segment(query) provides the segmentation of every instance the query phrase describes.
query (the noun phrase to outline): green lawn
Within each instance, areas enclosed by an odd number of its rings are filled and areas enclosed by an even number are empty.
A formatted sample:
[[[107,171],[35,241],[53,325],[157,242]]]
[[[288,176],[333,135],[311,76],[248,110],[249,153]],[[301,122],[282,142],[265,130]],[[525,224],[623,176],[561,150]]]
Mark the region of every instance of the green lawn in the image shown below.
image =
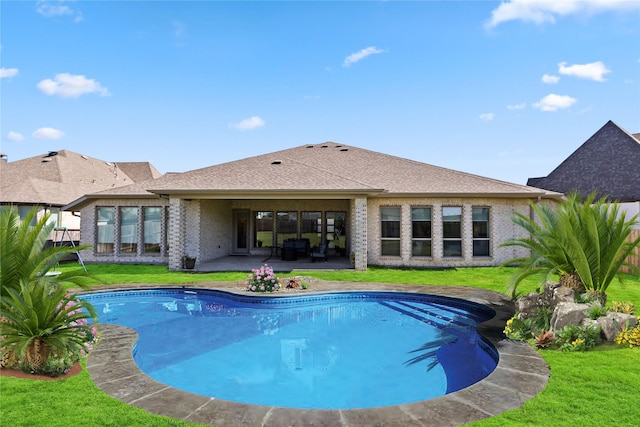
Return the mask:
[[[552,369],[548,387],[522,407],[472,424],[477,427],[500,426],[637,426],[640,419],[640,349],[619,348],[610,344],[585,353],[540,352]],[[149,414],[140,409],[124,404],[100,391],[91,381],[85,369],[80,375],[60,381],[38,381],[0,377],[0,425],[23,426],[183,426],[194,425],[169,418]],[[513,270],[492,268],[469,268],[453,270],[431,271],[401,270],[371,268],[366,272],[330,272],[312,271],[295,273],[327,280],[382,282],[433,285],[460,285],[484,288],[505,293],[506,284]],[[213,281],[245,280],[249,272],[197,274],[167,271],[164,266],[87,265],[89,272],[99,278],[99,283],[108,284],[131,283],[191,283]],[[624,287],[614,281],[608,291],[608,301],[632,301],[640,312],[640,278],[627,276]],[[537,288],[537,282],[529,281],[522,286],[523,293]],[[63,265],[61,269],[77,268],[77,265]]]

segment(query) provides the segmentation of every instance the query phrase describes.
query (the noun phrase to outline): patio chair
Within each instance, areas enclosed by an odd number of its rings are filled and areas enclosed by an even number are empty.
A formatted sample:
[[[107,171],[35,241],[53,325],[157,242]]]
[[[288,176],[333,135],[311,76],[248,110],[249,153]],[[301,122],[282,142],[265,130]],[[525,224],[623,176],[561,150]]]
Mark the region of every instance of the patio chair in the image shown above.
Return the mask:
[[[322,259],[326,262],[328,261],[327,252],[327,247],[328,245],[326,241],[322,243],[318,246],[313,247],[310,252],[311,262],[316,262],[314,261]]]

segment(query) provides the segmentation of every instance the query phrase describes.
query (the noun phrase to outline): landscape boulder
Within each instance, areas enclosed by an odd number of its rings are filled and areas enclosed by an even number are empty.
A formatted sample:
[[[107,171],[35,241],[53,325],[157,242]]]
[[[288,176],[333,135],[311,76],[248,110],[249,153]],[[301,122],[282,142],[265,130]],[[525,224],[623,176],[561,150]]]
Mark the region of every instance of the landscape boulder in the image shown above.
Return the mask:
[[[637,323],[637,319],[635,316],[627,314],[615,312],[610,312],[605,316],[598,318],[597,322],[601,329],[601,334],[606,341],[613,341],[622,330],[626,327],[632,329],[636,327]]]
[[[581,325],[591,305],[588,304],[582,304],[570,302],[561,302],[556,306],[551,319],[551,330],[560,330],[569,325]]]

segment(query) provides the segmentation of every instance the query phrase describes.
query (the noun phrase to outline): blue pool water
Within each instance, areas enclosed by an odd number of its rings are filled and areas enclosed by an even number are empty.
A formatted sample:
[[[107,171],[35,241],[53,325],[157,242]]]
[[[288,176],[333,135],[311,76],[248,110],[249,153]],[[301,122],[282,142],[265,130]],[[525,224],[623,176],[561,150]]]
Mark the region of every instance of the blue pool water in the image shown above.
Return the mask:
[[[88,294],[82,297],[93,304],[99,314],[99,322],[123,325],[135,329],[140,336],[134,350],[134,358],[140,369],[155,379],[175,388],[211,397],[246,403],[296,408],[337,409],[368,408],[414,402],[437,397],[461,389],[481,380],[494,370],[497,363],[497,352],[476,333],[477,324],[492,317],[495,313],[488,307],[462,300],[436,296],[378,292],[357,292],[278,297],[243,296],[216,291],[171,289],[141,291],[123,291]]]

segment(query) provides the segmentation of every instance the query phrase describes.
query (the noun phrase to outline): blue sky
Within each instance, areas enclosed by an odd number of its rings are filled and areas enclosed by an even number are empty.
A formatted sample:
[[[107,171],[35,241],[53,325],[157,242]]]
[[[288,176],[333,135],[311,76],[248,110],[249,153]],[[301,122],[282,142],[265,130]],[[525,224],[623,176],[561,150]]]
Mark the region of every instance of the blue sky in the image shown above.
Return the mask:
[[[161,173],[185,171],[301,145],[332,141],[524,185],[529,177],[545,176],[610,119],[631,133],[640,132],[640,1],[590,0],[434,1],[253,1],[4,1],[0,2],[0,150],[12,161],[63,148],[108,161],[150,161]]]

